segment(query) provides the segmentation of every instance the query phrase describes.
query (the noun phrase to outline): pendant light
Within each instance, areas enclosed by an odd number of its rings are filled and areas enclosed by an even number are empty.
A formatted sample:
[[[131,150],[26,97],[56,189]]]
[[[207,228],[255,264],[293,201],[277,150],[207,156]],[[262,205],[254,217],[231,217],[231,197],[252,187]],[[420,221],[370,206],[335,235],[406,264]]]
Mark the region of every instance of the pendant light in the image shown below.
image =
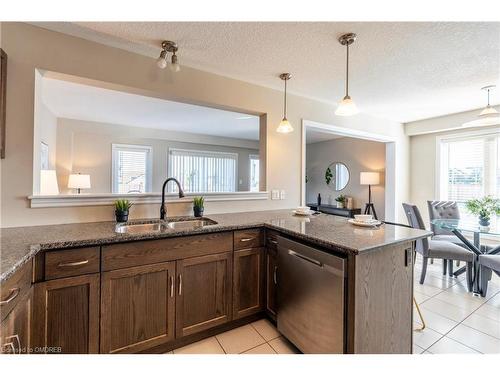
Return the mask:
[[[487,105],[481,112],[478,116],[478,119],[474,120],[468,122],[463,124],[462,127],[474,127],[489,126],[500,125],[500,115],[498,111],[494,108],[490,106],[490,91],[497,87],[494,85],[490,85],[481,88],[481,90],[487,91]]]
[[[357,107],[349,95],[348,88],[349,90],[349,46],[355,42],[357,35],[353,33],[348,33],[340,36],[339,40],[340,44],[346,46],[347,51],[346,66],[346,92],[344,97],[336,109],[335,114],[341,116],[349,116],[357,114],[359,111]]]
[[[294,130],[292,126],[289,121],[288,121],[286,116],[287,114],[287,81],[291,79],[291,74],[289,73],[283,73],[279,75],[280,79],[284,81],[285,85],[284,94],[284,113],[283,118],[280,123],[277,129],[277,132],[282,133],[289,133],[293,131]]]

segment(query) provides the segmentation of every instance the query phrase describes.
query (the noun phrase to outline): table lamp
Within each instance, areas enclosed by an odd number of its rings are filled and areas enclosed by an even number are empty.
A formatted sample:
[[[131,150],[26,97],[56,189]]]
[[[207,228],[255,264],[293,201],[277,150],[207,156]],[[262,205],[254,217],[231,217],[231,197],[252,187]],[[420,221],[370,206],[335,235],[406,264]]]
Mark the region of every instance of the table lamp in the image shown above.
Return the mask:
[[[56,172],[55,170],[40,170],[40,195],[58,195],[59,191]]]
[[[70,174],[68,182],[68,188],[73,189],[77,189],[77,193],[79,194],[81,193],[81,189],[88,189],[91,187],[90,180],[90,175],[86,174],[82,174],[78,173],[79,174]]]
[[[360,172],[360,185],[369,185],[369,196],[368,203],[366,203],[364,214],[373,214],[374,219],[378,220],[376,212],[373,204],[371,198],[371,186],[380,184],[380,174],[377,172]]]

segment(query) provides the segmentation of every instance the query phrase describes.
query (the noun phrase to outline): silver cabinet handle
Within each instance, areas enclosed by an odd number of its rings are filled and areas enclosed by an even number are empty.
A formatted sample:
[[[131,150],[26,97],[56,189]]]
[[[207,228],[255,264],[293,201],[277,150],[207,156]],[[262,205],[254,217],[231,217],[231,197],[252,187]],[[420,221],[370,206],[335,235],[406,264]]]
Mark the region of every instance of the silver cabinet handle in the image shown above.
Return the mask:
[[[288,252],[288,254],[296,257],[311,263],[316,265],[320,267],[323,267],[323,264],[320,262],[316,260],[303,255],[298,253],[294,251],[289,249]]]
[[[7,304],[11,302],[19,295],[20,289],[21,288],[14,288],[10,290],[11,292],[6,300],[0,301],[0,306],[6,305]]]
[[[17,353],[20,354],[21,354],[21,343],[18,334],[14,334],[16,335],[9,336],[5,338],[9,340],[13,339],[16,340],[17,346],[18,346],[18,350]],[[15,348],[11,340],[10,344],[12,344],[12,348],[14,348],[14,354],[15,352]]]
[[[8,352],[4,349],[6,348],[10,348],[12,354],[14,354],[16,353],[15,348],[13,342],[8,342],[10,343],[3,344],[2,348],[2,353],[6,353]]]
[[[89,263],[89,260],[82,260],[84,261],[79,261],[67,263],[60,263],[56,266],[59,267],[74,267],[84,265]]]
[[[179,274],[179,296],[183,295],[182,294],[182,274]]]
[[[267,241],[271,242],[271,243],[276,245],[277,243],[278,245],[278,241],[270,239]]]
[[[277,285],[277,271],[278,267],[276,266],[274,266],[273,277],[274,284]]]
[[[252,237],[248,238],[243,238],[239,240],[242,242],[247,242],[252,240],[256,238],[255,237]]]
[[[170,298],[173,298],[174,296],[174,294],[175,280],[173,276],[170,276],[170,284],[171,282],[170,291]]]

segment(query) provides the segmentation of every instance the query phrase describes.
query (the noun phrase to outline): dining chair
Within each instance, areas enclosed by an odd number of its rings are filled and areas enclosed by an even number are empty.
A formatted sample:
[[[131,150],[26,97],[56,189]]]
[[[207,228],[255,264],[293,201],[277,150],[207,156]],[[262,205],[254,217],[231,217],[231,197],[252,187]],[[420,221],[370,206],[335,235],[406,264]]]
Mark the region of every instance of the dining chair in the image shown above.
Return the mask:
[[[434,234],[431,239],[433,240],[446,241],[451,242],[460,246],[465,247],[461,240],[450,231],[439,227],[431,223],[435,219],[460,219],[460,213],[458,205],[456,201],[447,201],[429,200],[427,202],[429,217],[431,222],[430,227]],[[445,276],[448,267],[448,275],[453,276],[453,261],[443,261],[443,273]],[[457,266],[459,266],[459,261],[457,261]]]
[[[479,255],[480,275],[480,292],[482,297],[485,297],[487,293],[488,283],[491,279],[493,271],[500,277],[500,246],[489,253],[484,255]]]
[[[471,251],[453,243],[448,241],[435,240],[427,238],[424,238],[416,241],[415,251],[423,257],[423,261],[420,279],[420,284],[424,284],[427,268],[429,258],[443,259],[445,261],[451,261],[458,260],[466,262],[466,273],[467,287],[469,291],[472,291],[473,277],[473,263],[476,255]],[[421,214],[417,206],[411,204],[403,203],[403,208],[409,224],[412,228],[426,230]]]

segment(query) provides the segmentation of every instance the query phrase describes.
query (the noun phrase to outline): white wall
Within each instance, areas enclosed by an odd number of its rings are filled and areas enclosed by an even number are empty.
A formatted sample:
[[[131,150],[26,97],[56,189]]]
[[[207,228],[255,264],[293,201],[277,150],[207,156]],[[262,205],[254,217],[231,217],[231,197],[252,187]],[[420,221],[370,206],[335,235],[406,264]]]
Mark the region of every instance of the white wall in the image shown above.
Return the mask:
[[[169,148],[188,149],[234,153],[238,154],[237,174],[242,183],[238,185],[238,191],[249,191],[249,174],[250,154],[259,154],[259,142],[211,136],[202,136],[186,133],[181,138],[183,142],[172,140],[171,132],[158,129],[152,129],[69,119],[58,119],[57,132],[57,147],[59,151],[57,155],[57,175],[61,194],[72,192],[67,187],[67,183],[70,173],[82,173],[91,175],[91,189],[85,190],[86,193],[111,193],[112,153],[112,144],[126,144],[152,146],[152,192],[160,192],[163,182],[167,177],[167,153]],[[207,143],[203,144],[197,142],[204,137]],[[239,146],[252,146],[255,148],[239,147]],[[67,152],[70,144],[72,150]]]
[[[341,194],[354,197],[354,207],[363,209],[368,199],[368,186],[359,185],[360,171],[378,171],[381,175],[381,184],[372,188],[372,197],[379,219],[385,218],[385,143],[344,137],[338,139],[310,144],[306,145],[306,171],[308,179],[306,186],[306,203],[316,203],[317,194],[321,193],[323,204],[335,204],[335,198]],[[326,169],[330,163],[335,161],[344,163],[349,170],[350,178],[348,185],[341,191],[337,192],[333,190],[326,184],[324,176]]]
[[[401,124],[363,114],[345,118],[334,115],[335,105],[293,95],[288,98],[288,118],[296,129],[292,134],[280,134],[275,131],[282,117],[282,92],[190,68],[186,66],[177,74],[158,69],[154,59],[119,49],[20,23],[3,22],[1,26],[3,47],[9,55],[7,98],[7,157],[1,161],[2,174],[10,178],[2,178],[1,194],[1,214],[3,227],[108,220],[113,220],[113,209],[108,206],[48,208],[30,209],[27,197],[32,194],[33,185],[34,93],[35,69],[39,68],[117,85],[129,92],[195,104],[206,105],[260,115],[265,113],[267,119],[266,142],[267,165],[266,172],[267,190],[286,189],[286,200],[211,202],[206,206],[207,215],[211,213],[290,208],[300,205],[301,195],[301,137],[300,126],[303,119],[390,136],[396,138],[396,204],[408,199],[408,170],[409,162],[408,139]],[[158,204],[135,205],[130,217],[157,217]],[[170,204],[169,214],[184,214],[190,212],[189,204]]]

